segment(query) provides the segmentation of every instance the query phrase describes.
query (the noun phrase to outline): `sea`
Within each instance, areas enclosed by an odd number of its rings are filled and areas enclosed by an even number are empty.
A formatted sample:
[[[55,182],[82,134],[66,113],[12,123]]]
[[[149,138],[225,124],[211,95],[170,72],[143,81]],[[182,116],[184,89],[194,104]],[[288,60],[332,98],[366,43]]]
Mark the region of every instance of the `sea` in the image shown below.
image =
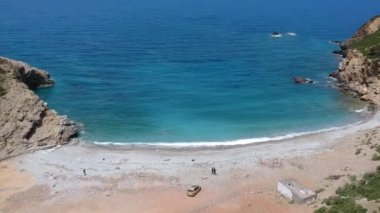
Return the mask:
[[[350,0],[322,0],[316,1],[298,0],[48,0],[0,0],[0,55],[23,61],[48,71],[56,82],[55,87],[36,90],[38,95],[60,114],[82,124],[81,140],[91,143],[105,143],[128,144],[132,143],[198,145],[206,144],[231,145],[242,143],[264,142],[338,128],[359,122],[366,117],[361,112],[365,104],[342,93],[332,86],[335,82],[327,76],[336,69],[341,59],[330,52],[338,49],[330,40],[344,40],[352,36],[359,27],[374,15],[380,14],[380,1]],[[313,84],[293,84],[293,76],[303,76],[314,80]],[[281,32],[281,37],[272,37],[271,32]]]

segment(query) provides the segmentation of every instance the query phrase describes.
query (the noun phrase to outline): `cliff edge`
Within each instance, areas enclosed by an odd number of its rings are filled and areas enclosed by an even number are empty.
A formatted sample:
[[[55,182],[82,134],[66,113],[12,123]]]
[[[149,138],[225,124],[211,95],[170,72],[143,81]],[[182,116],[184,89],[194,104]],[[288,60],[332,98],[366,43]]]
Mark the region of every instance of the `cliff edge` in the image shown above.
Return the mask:
[[[380,106],[380,16],[376,16],[362,26],[352,38],[341,44],[343,59],[339,66],[338,70],[330,75],[337,79],[339,83],[338,86],[344,90],[354,92],[363,100],[372,102],[378,106]]]
[[[60,116],[52,110],[48,109],[47,104],[42,101],[32,90],[41,87],[48,87],[54,85],[54,81],[50,79],[49,73],[30,66],[22,62],[0,57],[0,150],[0,160],[21,154],[29,150],[46,148],[67,143],[73,138],[77,136],[79,129],[77,125],[63,116]]]

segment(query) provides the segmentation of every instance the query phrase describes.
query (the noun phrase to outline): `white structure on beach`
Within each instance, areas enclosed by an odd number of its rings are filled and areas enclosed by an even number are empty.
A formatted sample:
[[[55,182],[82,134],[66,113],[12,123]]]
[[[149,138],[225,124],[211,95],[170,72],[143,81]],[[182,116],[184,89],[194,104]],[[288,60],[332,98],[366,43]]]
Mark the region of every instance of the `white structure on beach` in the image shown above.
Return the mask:
[[[284,179],[277,182],[277,191],[287,198],[298,203],[308,203],[316,199],[316,193],[302,186],[297,180],[293,179]]]

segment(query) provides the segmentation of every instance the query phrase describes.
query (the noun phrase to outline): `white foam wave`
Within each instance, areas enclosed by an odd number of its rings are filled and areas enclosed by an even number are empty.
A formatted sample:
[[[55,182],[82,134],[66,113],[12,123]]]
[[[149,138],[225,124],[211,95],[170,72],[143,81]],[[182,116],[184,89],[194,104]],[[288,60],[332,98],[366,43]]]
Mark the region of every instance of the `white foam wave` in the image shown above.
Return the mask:
[[[343,126],[334,127],[322,129],[314,131],[301,132],[297,133],[290,133],[285,135],[270,137],[266,137],[254,138],[234,140],[229,141],[201,142],[172,142],[174,143],[166,142],[124,142],[126,143],[120,142],[94,142],[94,144],[99,145],[121,145],[119,146],[126,145],[145,145],[157,147],[174,147],[172,148],[181,147],[185,148],[188,147],[206,147],[227,146],[246,145],[250,144],[267,142],[271,142],[284,140],[304,136],[314,134],[329,132],[348,128],[362,123],[361,121],[355,123]]]
[[[272,34],[271,36],[275,38],[279,38],[282,37],[282,34],[274,35]]]
[[[366,111],[367,109],[367,107],[363,107],[365,108],[355,110],[356,113],[360,113]]]
[[[292,36],[297,36],[297,34],[293,32],[288,32],[287,35]]]

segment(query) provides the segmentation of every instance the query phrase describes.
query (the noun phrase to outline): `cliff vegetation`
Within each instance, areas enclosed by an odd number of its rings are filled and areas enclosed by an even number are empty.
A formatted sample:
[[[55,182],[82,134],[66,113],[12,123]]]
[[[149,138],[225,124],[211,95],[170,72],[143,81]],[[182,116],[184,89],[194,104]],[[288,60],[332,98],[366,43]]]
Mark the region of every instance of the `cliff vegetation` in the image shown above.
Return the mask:
[[[358,50],[365,56],[372,59],[378,59],[380,56],[380,30],[379,30],[374,33],[367,36],[359,40],[355,41],[351,44],[350,44],[349,48],[353,48]]]

